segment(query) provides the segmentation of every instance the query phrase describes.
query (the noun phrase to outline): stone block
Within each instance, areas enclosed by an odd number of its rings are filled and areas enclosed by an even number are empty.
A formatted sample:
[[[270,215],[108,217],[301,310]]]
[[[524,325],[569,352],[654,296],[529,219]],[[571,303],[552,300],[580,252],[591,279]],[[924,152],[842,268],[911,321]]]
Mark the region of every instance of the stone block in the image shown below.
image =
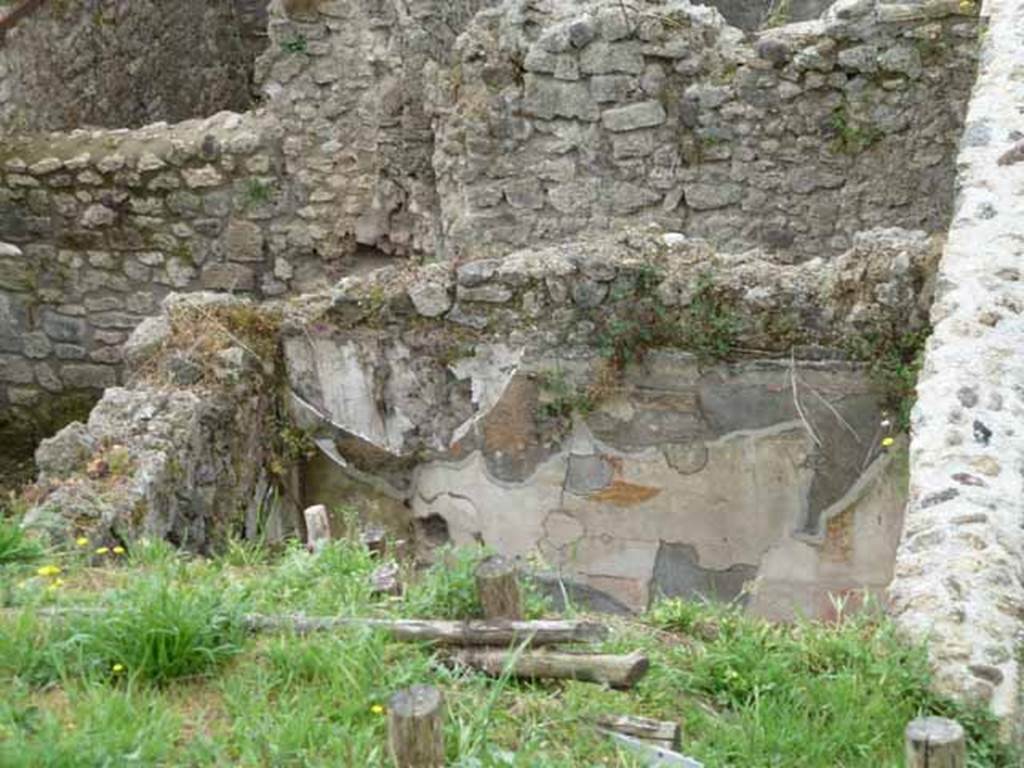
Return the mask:
[[[647,101],[639,103],[607,110],[601,113],[602,123],[607,130],[615,132],[623,132],[662,125],[667,120],[665,109],[659,101]]]
[[[692,209],[701,211],[722,208],[739,203],[742,199],[743,189],[740,185],[729,182],[719,183],[696,183],[684,185],[684,197],[687,205]]]
[[[229,263],[225,264],[209,264],[203,267],[200,279],[200,285],[205,289],[234,291],[232,290],[249,291],[254,290],[256,285],[255,274],[251,268],[236,264]]]
[[[231,221],[227,226],[227,258],[231,261],[263,261],[264,256],[263,241],[263,231],[260,226],[249,221]]]
[[[0,381],[16,384],[31,384],[34,379],[32,364],[27,360],[23,358],[11,355],[2,355],[0,358]]]
[[[544,119],[552,119],[557,117],[574,118],[587,121],[596,121],[599,116],[599,110],[586,84],[581,82],[564,81],[527,73],[525,80],[524,113]]]
[[[639,85],[636,77],[627,75],[595,75],[590,80],[590,87],[593,98],[599,103],[622,102],[627,99],[631,91]]]
[[[644,71],[644,60],[639,43],[633,42],[610,43],[606,42],[596,42],[585,48],[580,55],[580,69],[584,74],[599,75],[617,73],[622,73],[638,75]]]
[[[187,168],[182,170],[182,175],[187,186],[192,189],[199,189],[219,186],[224,180],[220,172],[212,166],[205,166],[200,168]]]
[[[48,337],[54,340],[64,342],[79,342],[84,339],[88,325],[84,319],[71,317],[47,309],[42,311],[42,328]]]
[[[116,386],[117,382],[116,369],[110,366],[83,363],[81,364],[67,364],[62,368],[61,375],[66,386],[75,389],[101,389]]]

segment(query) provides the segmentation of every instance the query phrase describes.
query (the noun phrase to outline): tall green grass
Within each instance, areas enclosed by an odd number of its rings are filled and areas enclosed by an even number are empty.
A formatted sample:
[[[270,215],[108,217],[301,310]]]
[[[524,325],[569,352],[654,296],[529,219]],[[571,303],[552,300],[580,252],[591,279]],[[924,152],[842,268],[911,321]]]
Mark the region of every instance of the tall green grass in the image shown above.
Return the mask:
[[[15,519],[0,517],[0,566],[16,563],[26,563],[35,561],[43,556],[43,548],[39,543],[28,536]]]

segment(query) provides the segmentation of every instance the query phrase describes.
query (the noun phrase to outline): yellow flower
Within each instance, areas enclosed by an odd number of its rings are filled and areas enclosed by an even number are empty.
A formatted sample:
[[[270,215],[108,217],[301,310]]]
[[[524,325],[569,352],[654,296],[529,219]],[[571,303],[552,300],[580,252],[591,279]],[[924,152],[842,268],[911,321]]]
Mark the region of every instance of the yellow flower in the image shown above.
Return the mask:
[[[104,546],[105,547],[100,547],[95,550],[95,554],[100,555],[104,555],[110,552],[109,548]]]
[[[376,715],[380,715],[384,713],[384,707],[379,704],[373,704],[370,709],[371,712]]]
[[[125,553],[125,549],[123,547],[119,546],[115,546],[111,551],[115,554],[123,554]]]
[[[55,576],[61,573],[62,569],[58,566],[54,565],[46,565],[37,569],[36,573],[40,576],[45,577]]]
[[[887,437],[882,440],[881,445],[886,448],[891,447],[895,441],[893,437]]]
[[[55,578],[47,587],[47,591],[51,592],[55,592],[64,584],[64,580],[59,578]]]
[[[78,537],[75,542],[78,547],[83,547],[88,546],[89,542],[88,538],[84,537]]]
[[[124,665],[120,663],[115,663],[112,667],[112,671],[116,674],[124,671]]]

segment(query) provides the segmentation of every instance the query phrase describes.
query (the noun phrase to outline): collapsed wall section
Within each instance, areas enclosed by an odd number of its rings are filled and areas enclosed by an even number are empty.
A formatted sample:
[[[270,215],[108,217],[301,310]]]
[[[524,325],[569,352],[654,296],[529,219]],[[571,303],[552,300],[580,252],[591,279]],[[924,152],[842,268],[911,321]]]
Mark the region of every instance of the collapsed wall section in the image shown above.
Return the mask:
[[[132,374],[130,387],[109,387],[86,420],[73,422],[53,437],[43,441],[35,454],[40,478],[24,492],[33,505],[24,524],[67,546],[81,535],[110,546],[144,538],[163,539],[188,550],[207,554],[222,549],[230,538],[276,540],[295,528],[297,512],[287,457],[282,453],[278,425],[276,312],[256,307],[251,301],[215,294],[170,295],[162,304],[162,315],[148,319],[134,334],[128,348]]]
[[[1024,517],[1024,457],[1021,440],[1024,327],[1021,259],[1024,254],[1024,153],[1021,118],[1024,107],[1024,82],[1020,54],[1024,47],[1024,4],[1018,0],[994,0],[985,3],[986,31],[978,81],[973,91],[958,160],[958,191],[955,214],[937,276],[937,294],[932,316],[935,331],[928,342],[913,423],[910,463],[910,503],[890,594],[898,622],[915,637],[928,640],[939,686],[947,693],[988,704],[1004,719],[1008,733],[1020,727],[1020,646],[1024,613],[1024,537],[1021,530]]]
[[[974,70],[977,4],[940,1],[896,4],[846,0],[831,7],[822,19],[765,30],[749,40],[710,8],[682,2],[634,5],[611,2],[509,2],[480,13],[458,43],[452,68],[438,72],[432,106],[437,113],[435,161],[444,230],[451,252],[466,257],[560,239],[627,220],[648,219],[735,251],[756,246],[776,252],[782,261],[841,253],[857,232],[884,225],[944,231],[950,210],[955,147]]]
[[[224,109],[243,110],[250,107],[253,60],[263,42],[251,23],[260,19],[258,4],[248,0],[131,0],[43,0],[11,29],[0,33],[0,131],[65,130],[81,126],[132,127],[160,120],[177,121],[210,115]]]
[[[417,270],[390,269],[338,283],[327,305],[282,328],[293,419],[309,431],[339,473],[366,484],[367,494],[409,504],[425,544],[482,542],[509,556],[544,561],[558,577],[619,608],[642,609],[659,594],[742,601],[764,616],[834,616],[833,598],[882,590],[889,580],[905,500],[899,449],[884,450],[886,398],[860,365],[839,354],[846,341],[920,329],[937,245],[923,234],[894,231],[865,232],[836,262],[779,267],[758,252],[732,257],[716,253],[706,242],[658,231],[590,238],[468,263],[455,270],[440,264]]]

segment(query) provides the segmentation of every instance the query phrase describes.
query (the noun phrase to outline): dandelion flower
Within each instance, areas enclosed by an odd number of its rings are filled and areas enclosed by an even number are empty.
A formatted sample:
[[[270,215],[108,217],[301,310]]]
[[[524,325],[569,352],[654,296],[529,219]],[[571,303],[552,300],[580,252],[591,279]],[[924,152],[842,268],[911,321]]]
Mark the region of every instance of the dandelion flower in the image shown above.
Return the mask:
[[[376,715],[380,715],[384,713],[384,707],[379,704],[373,704],[370,709],[371,712]]]
[[[120,546],[116,546],[112,548],[112,552],[119,555],[125,553],[125,549]]]
[[[886,448],[891,447],[895,442],[894,438],[890,437],[887,437],[882,440],[881,445]]]
[[[79,547],[86,547],[89,543],[89,539],[83,536],[76,539],[75,543]]]
[[[62,569],[56,565],[46,565],[37,569],[36,574],[43,577],[48,577],[55,576],[61,573]]]
[[[123,672],[125,668],[123,664],[119,663],[116,663],[112,666],[112,670],[115,674]]]
[[[103,555],[108,554],[110,550],[109,549],[108,547],[102,546],[104,547],[100,547],[95,550],[95,554],[99,555]]]
[[[48,585],[47,590],[49,592],[54,592],[58,590],[64,583],[64,579],[56,578]]]

